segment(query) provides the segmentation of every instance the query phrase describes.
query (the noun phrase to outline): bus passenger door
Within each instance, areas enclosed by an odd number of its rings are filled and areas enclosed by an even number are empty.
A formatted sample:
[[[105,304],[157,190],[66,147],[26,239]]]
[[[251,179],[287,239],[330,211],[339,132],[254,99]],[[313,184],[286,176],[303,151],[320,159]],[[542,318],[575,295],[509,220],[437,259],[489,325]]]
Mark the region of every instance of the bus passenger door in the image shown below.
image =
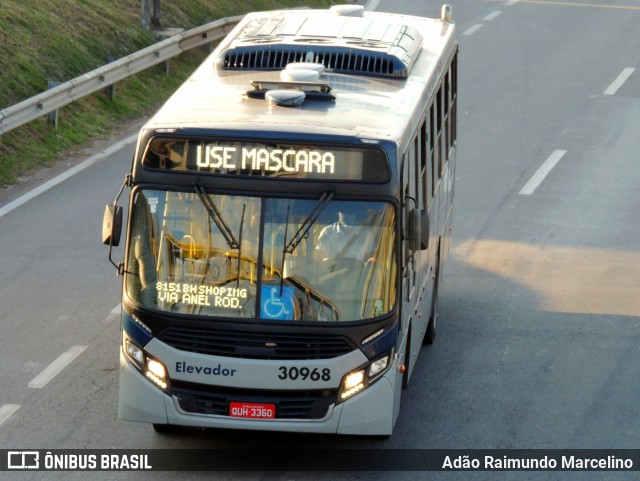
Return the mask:
[[[403,303],[402,316],[403,321],[402,326],[404,330],[410,323],[410,338],[406,340],[410,344],[404,352],[409,354],[409,359],[405,358],[404,363],[407,369],[407,379],[409,378],[413,370],[421,344],[421,340],[426,326],[422,316],[417,315],[421,280],[419,275],[422,258],[422,252],[411,249],[410,231],[411,211],[418,209],[419,195],[416,190],[417,182],[417,142],[412,141],[404,156],[403,169],[403,191],[404,197],[402,218],[404,227],[402,247],[402,276],[402,299]]]

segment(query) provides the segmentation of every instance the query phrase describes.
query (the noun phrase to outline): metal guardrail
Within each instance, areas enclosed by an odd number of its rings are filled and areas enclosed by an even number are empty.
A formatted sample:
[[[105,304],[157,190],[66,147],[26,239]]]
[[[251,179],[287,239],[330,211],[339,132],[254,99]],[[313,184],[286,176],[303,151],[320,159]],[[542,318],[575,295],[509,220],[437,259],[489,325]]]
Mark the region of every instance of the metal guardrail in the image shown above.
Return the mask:
[[[166,61],[186,51],[224,38],[237,24],[243,17],[243,15],[221,19],[193,29],[177,34],[130,55],[117,60],[57,86],[19,103],[0,111],[0,135],[56,110],[74,101],[110,86],[123,79],[138,73],[153,66]]]

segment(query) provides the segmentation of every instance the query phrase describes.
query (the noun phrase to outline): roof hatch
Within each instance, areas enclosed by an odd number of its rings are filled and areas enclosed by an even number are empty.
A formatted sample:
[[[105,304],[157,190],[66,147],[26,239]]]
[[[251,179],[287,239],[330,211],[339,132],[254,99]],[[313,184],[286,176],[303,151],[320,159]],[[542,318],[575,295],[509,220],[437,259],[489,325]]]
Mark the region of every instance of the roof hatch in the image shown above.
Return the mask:
[[[408,25],[393,23],[370,16],[355,16],[334,11],[300,11],[285,11],[278,15],[270,14],[253,18],[223,52],[223,69],[228,70],[282,70],[292,62],[312,62],[322,64],[325,68],[334,72],[390,77],[407,77],[422,45],[422,37],[416,29]]]

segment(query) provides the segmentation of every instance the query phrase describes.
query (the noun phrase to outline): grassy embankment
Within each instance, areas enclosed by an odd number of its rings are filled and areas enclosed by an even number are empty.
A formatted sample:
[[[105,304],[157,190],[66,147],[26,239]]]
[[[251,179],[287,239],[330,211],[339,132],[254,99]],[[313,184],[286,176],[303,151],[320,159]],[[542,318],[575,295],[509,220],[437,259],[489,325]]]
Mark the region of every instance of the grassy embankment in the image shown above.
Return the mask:
[[[140,27],[140,0],[0,0],[0,110],[10,106],[46,90],[48,80],[67,81],[103,65],[107,57],[121,58],[154,43],[154,36]],[[60,110],[57,131],[44,117],[0,136],[0,187],[17,183],[25,176],[43,167],[50,166],[70,154],[76,153],[92,139],[107,137],[128,121],[149,114],[173,92],[205,57],[205,50],[197,49],[171,61],[168,76],[163,64],[117,83],[115,100],[111,101],[105,93],[99,91]],[[325,7],[335,2],[328,0],[163,0],[161,22],[164,27],[192,28],[216,19],[240,14],[250,11],[302,6]]]

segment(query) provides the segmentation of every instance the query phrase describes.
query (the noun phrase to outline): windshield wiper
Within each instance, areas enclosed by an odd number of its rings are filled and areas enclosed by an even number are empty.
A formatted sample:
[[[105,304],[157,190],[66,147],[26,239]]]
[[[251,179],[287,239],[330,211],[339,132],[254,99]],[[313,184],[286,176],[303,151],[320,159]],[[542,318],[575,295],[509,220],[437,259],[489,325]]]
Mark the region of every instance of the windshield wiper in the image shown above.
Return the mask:
[[[285,253],[292,254],[302,240],[308,236],[308,232],[333,197],[334,193],[332,189],[328,191],[324,192],[316,204],[313,210],[300,226],[291,239],[284,247],[283,252],[283,257]],[[287,215],[287,227],[288,225],[288,213]],[[286,232],[285,234],[285,242],[286,240]]]
[[[283,295],[284,268],[285,264],[286,254],[292,254],[302,240],[308,236],[308,232],[333,197],[334,193],[332,189],[324,192],[309,215],[294,234],[289,242],[283,246],[283,250],[280,280],[280,296]],[[289,218],[289,205],[287,208],[287,213],[284,237],[284,242],[286,242],[288,232]]]
[[[195,186],[195,190],[201,200],[209,215],[220,230],[230,249],[240,249],[240,244],[237,240],[214,203],[201,185],[199,184]]]

